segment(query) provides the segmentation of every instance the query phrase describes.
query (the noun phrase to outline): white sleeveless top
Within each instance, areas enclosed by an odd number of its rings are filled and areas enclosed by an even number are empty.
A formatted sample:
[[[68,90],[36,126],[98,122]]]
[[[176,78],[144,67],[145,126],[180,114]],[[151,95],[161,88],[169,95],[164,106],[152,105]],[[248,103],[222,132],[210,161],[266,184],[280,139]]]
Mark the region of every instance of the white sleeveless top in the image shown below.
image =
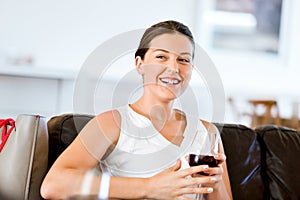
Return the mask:
[[[150,177],[175,164],[178,159],[182,159],[182,169],[189,167],[188,163],[184,157],[190,153],[203,152],[210,153],[210,142],[209,137],[220,138],[208,133],[206,129],[200,120],[194,117],[186,115],[187,124],[183,134],[184,138],[180,146],[177,146],[169,141],[156,130],[149,119],[144,116],[137,113],[128,105],[126,105],[117,109],[121,117],[121,129],[119,138],[117,144],[114,149],[105,159],[101,160],[101,164],[102,170],[109,172],[112,176],[133,177]],[[215,151],[219,146],[215,145]]]

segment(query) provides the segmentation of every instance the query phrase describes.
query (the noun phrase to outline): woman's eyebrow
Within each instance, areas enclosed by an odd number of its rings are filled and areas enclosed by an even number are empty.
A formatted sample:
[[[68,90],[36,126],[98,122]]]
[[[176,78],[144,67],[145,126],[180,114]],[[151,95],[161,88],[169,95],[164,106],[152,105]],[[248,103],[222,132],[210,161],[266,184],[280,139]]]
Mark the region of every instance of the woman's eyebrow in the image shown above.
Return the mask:
[[[155,52],[158,51],[162,51],[167,53],[171,53],[170,52],[164,49],[156,49],[152,50]]]
[[[182,55],[187,55],[192,56],[192,54],[188,52],[183,52],[179,54]]]
[[[162,51],[166,53],[171,53],[170,51],[163,49],[156,49],[152,50],[155,52],[158,51]],[[179,55],[187,55],[191,56],[192,54],[188,52],[181,52]],[[173,53],[174,54],[178,55],[177,53]]]

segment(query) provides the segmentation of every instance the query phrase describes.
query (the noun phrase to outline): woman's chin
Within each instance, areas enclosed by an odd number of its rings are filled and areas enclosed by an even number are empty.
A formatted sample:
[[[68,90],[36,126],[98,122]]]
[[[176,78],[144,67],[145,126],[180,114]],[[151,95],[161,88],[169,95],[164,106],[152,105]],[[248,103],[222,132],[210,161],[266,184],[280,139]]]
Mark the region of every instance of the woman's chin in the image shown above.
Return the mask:
[[[169,91],[162,91],[160,95],[159,96],[163,99],[167,100],[168,101],[172,101],[176,99],[181,95],[177,93],[179,92],[176,93],[172,91],[172,92],[168,90]]]

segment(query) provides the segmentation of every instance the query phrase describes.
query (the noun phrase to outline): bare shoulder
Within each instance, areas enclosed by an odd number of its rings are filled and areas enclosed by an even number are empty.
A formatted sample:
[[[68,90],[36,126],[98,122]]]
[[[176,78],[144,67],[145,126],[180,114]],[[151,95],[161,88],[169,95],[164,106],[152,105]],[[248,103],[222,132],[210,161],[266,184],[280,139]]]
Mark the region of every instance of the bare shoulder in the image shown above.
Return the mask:
[[[96,121],[102,124],[109,123],[107,124],[114,126],[112,127],[117,127],[121,122],[121,118],[120,113],[116,110],[109,110],[111,111],[107,111],[97,115],[95,118],[98,120]]]
[[[207,130],[209,132],[218,133],[219,131],[217,127],[212,123],[205,120],[200,120]]]
[[[118,139],[120,131],[121,122],[121,118],[120,113],[116,110],[111,110],[100,114],[95,117],[95,121],[100,129],[101,132],[108,137],[113,141],[115,141]]]

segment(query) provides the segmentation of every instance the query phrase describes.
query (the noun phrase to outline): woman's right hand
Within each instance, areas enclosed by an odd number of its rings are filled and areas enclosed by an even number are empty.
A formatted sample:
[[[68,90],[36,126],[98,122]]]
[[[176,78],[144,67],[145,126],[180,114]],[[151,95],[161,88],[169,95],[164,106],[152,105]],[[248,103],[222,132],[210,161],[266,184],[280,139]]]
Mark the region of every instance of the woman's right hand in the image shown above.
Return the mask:
[[[192,179],[192,175],[205,170],[208,169],[208,166],[204,165],[197,166],[188,168],[187,169],[179,170],[181,166],[181,162],[179,159],[176,164],[173,166],[152,177],[150,177],[147,186],[148,195],[147,196],[151,199],[164,199],[177,200],[175,199],[182,200],[187,200],[191,199],[183,195],[188,194],[211,193],[214,189],[207,187],[197,187],[201,184],[214,183],[218,181],[216,177],[212,176],[208,176],[194,177]]]

